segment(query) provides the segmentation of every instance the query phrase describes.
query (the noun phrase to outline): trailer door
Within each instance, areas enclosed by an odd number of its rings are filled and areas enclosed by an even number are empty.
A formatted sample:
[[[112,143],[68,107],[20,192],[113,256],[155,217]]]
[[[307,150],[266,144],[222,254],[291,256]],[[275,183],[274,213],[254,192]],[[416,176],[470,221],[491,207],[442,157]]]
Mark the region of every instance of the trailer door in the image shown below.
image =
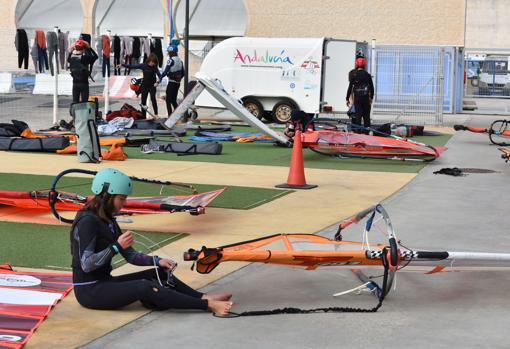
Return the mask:
[[[354,68],[356,49],[356,41],[327,40],[325,43],[325,57],[323,70],[322,89],[322,104],[332,107],[333,112],[346,112],[348,109],[345,102],[345,97],[349,83],[348,78],[348,72]]]

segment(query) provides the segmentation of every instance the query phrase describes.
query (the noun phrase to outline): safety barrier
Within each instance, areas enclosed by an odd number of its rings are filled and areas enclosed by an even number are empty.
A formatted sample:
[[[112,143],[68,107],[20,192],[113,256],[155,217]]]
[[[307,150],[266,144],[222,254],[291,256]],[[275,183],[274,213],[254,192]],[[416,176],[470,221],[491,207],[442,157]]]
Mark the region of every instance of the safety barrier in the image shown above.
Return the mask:
[[[0,73],[0,93],[14,93],[15,91],[14,83],[12,74],[10,73]]]
[[[48,74],[36,74],[35,85],[34,84],[33,94],[40,95],[40,94],[47,95],[53,95],[55,86],[55,77]],[[67,73],[65,74],[58,74],[58,95],[72,95],[72,77]]]
[[[137,97],[134,91],[130,89],[130,82],[133,77],[131,76],[122,76],[110,76],[108,83],[109,87],[109,97],[115,99],[133,99]],[[107,95],[106,94],[106,85],[103,91],[103,96]]]

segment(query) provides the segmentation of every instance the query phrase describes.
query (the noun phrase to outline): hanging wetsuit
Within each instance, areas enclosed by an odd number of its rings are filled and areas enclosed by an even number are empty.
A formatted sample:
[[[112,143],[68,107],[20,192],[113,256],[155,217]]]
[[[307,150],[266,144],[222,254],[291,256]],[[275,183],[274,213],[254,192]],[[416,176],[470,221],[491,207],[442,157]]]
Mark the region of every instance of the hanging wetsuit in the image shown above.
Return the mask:
[[[123,307],[139,300],[146,308],[159,310],[172,309],[197,309],[206,310],[209,302],[200,298],[204,295],[194,290],[185,284],[162,268],[156,269],[164,286],[158,283],[155,268],[140,272],[118,276],[111,276],[112,266],[112,259],[118,252],[131,264],[142,266],[158,265],[160,258],[147,255],[136,251],[131,247],[123,249],[117,241],[122,232],[115,219],[110,223],[105,222],[92,212],[82,209],[77,214],[70,233],[74,290],[75,296],[81,305],[88,308],[105,310]]]
[[[58,32],[58,47],[60,66],[62,70],[66,70],[66,61],[68,53],[68,33],[70,32],[64,33],[59,29]]]
[[[114,61],[114,75],[120,75],[120,68],[116,68],[121,64],[120,58],[121,56],[121,43],[120,36],[119,38],[116,34],[113,39],[113,43]]]
[[[131,63],[137,63],[140,61],[141,53],[141,42],[139,37],[133,37],[133,42],[132,57],[133,59]]]
[[[40,72],[38,68],[38,49],[37,40],[38,39],[34,38],[32,46],[30,50],[30,54],[34,65],[34,69],[36,74]]]
[[[124,64],[128,65],[132,64],[133,39],[132,37],[128,37],[126,36],[121,38],[121,45],[123,49],[122,52],[123,52],[122,59],[124,63]],[[130,73],[129,69],[125,69],[124,71],[124,75],[129,75]]]
[[[18,53],[18,67],[21,68],[23,64],[24,68],[24,69],[28,69],[28,65],[29,47],[28,39],[26,31],[23,29],[18,29],[16,35],[15,39],[15,43],[16,49]]]
[[[44,71],[49,69],[47,52],[46,41],[45,35],[43,31],[37,30],[36,33],[36,40],[38,51],[38,65],[39,65],[38,69],[40,73],[44,72]]]
[[[160,38],[156,38],[154,44],[153,52],[155,53],[158,58],[158,63],[159,67],[162,67],[163,61],[162,43]]]
[[[49,62],[50,70],[52,77],[55,73],[55,69],[56,67],[56,73],[58,74],[59,73],[59,69],[57,61],[58,47],[58,39],[57,34],[53,31],[48,31],[46,34],[46,40],[49,58]],[[55,67],[56,66],[54,69],[54,61],[56,62]]]
[[[106,73],[109,78],[110,74],[110,38],[106,35],[102,35],[101,39],[102,51],[102,76],[105,77]]]
[[[145,61],[150,53],[152,44],[151,45],[151,40],[149,37],[145,37],[147,38],[142,39],[141,46],[141,53],[143,57],[143,61]]]

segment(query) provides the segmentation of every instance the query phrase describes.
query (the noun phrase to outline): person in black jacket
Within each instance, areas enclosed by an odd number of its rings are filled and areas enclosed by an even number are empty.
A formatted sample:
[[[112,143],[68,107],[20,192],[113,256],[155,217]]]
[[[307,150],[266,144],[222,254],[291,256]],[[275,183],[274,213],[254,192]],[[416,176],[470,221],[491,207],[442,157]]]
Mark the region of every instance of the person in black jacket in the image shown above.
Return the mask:
[[[183,63],[180,59],[177,54],[178,50],[177,46],[169,45],[167,49],[169,60],[168,58],[167,64],[162,74],[162,77],[168,76],[168,82],[166,90],[166,103],[168,116],[172,115],[172,106],[174,111],[178,106],[177,100],[177,96],[179,91],[180,83],[183,77],[185,72]]]
[[[354,127],[357,125],[361,126],[361,119],[363,119],[363,125],[365,130],[371,126],[370,116],[371,106],[374,95],[374,88],[371,75],[365,70],[366,60],[360,57],[356,59],[356,69],[350,77],[349,85],[347,90],[346,101],[347,106],[350,107],[351,103],[354,103],[355,111],[355,115],[352,122]],[[352,95],[353,99],[353,102],[350,100]]]
[[[89,68],[95,61],[98,57],[94,50],[87,50],[89,44],[85,41],[79,38],[74,45],[70,47],[70,53],[67,60],[73,81],[72,93],[73,97],[73,103],[84,102],[88,102],[89,92],[89,80],[90,72]]]
[[[205,294],[193,289],[172,274],[178,263],[169,259],[152,256],[136,251],[132,246],[134,242],[133,232],[129,231],[122,232],[114,217],[121,210],[132,190],[132,183],[130,178],[116,169],[107,168],[97,172],[92,184],[92,192],[96,195],[77,214],[70,232],[72,262],[73,282],[76,300],[84,307],[93,309],[108,310],[117,309],[139,301],[147,308],[156,310],[179,309],[195,309],[208,310],[221,315],[227,314],[232,306],[231,294]],[[112,276],[112,258],[119,253],[130,263],[141,266],[153,266],[154,268],[135,273]]]
[[[148,57],[145,63],[141,64],[122,64],[122,66],[131,69],[138,69],[142,70],[143,74],[142,81],[140,88],[142,97],[141,96],[142,117],[146,119],[147,107],[147,98],[150,93],[150,95],[154,113],[157,118],[158,113],[158,109],[156,97],[156,87],[159,83],[162,77],[161,73],[158,67],[158,59],[155,54],[151,53]]]

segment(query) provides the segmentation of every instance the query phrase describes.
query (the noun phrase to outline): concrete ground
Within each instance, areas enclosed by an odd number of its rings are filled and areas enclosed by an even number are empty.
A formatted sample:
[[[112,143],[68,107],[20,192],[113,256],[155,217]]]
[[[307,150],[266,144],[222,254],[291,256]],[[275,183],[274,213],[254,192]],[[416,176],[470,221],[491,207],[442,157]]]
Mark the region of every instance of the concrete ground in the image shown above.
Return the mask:
[[[494,115],[499,115],[506,116],[510,115],[510,98],[484,97],[483,98],[477,97],[471,98],[465,98],[464,100],[471,103],[470,106],[476,105],[476,109],[472,110],[465,110],[464,112],[467,114],[478,114],[485,115],[489,114]]]
[[[508,295],[510,288],[510,273],[503,271],[492,272],[479,271],[426,275],[405,271],[399,272],[396,287],[377,314],[338,313],[299,315],[284,315],[220,319],[203,312],[153,312],[121,328],[91,342],[82,348],[137,348],[141,347],[162,348],[172,347],[217,348],[334,348],[344,347],[359,348],[369,345],[426,348],[508,348],[507,331],[510,325]],[[435,250],[509,252],[510,238],[507,227],[510,167],[500,157],[496,147],[489,145],[488,136],[464,132],[456,134],[449,142],[449,149],[442,157],[440,162],[430,164],[404,188],[383,201],[402,243],[409,247]],[[349,295],[338,298],[331,297],[332,293],[354,287],[359,283],[350,271],[340,268],[328,268],[315,271],[268,265],[252,264],[206,286],[205,291],[232,291],[234,295],[234,311],[269,309],[291,306],[306,308],[329,306],[350,306],[368,308],[376,305],[376,298],[370,295]],[[433,171],[443,167],[481,168],[497,171],[490,174],[472,174],[462,177],[434,175]],[[487,126],[491,117],[471,119],[472,126]],[[331,237],[337,227],[333,226],[320,233]],[[303,203],[303,210],[313,215],[313,209]],[[346,234],[343,239],[357,239],[361,237]],[[382,270],[372,270],[372,274],[379,274]]]

